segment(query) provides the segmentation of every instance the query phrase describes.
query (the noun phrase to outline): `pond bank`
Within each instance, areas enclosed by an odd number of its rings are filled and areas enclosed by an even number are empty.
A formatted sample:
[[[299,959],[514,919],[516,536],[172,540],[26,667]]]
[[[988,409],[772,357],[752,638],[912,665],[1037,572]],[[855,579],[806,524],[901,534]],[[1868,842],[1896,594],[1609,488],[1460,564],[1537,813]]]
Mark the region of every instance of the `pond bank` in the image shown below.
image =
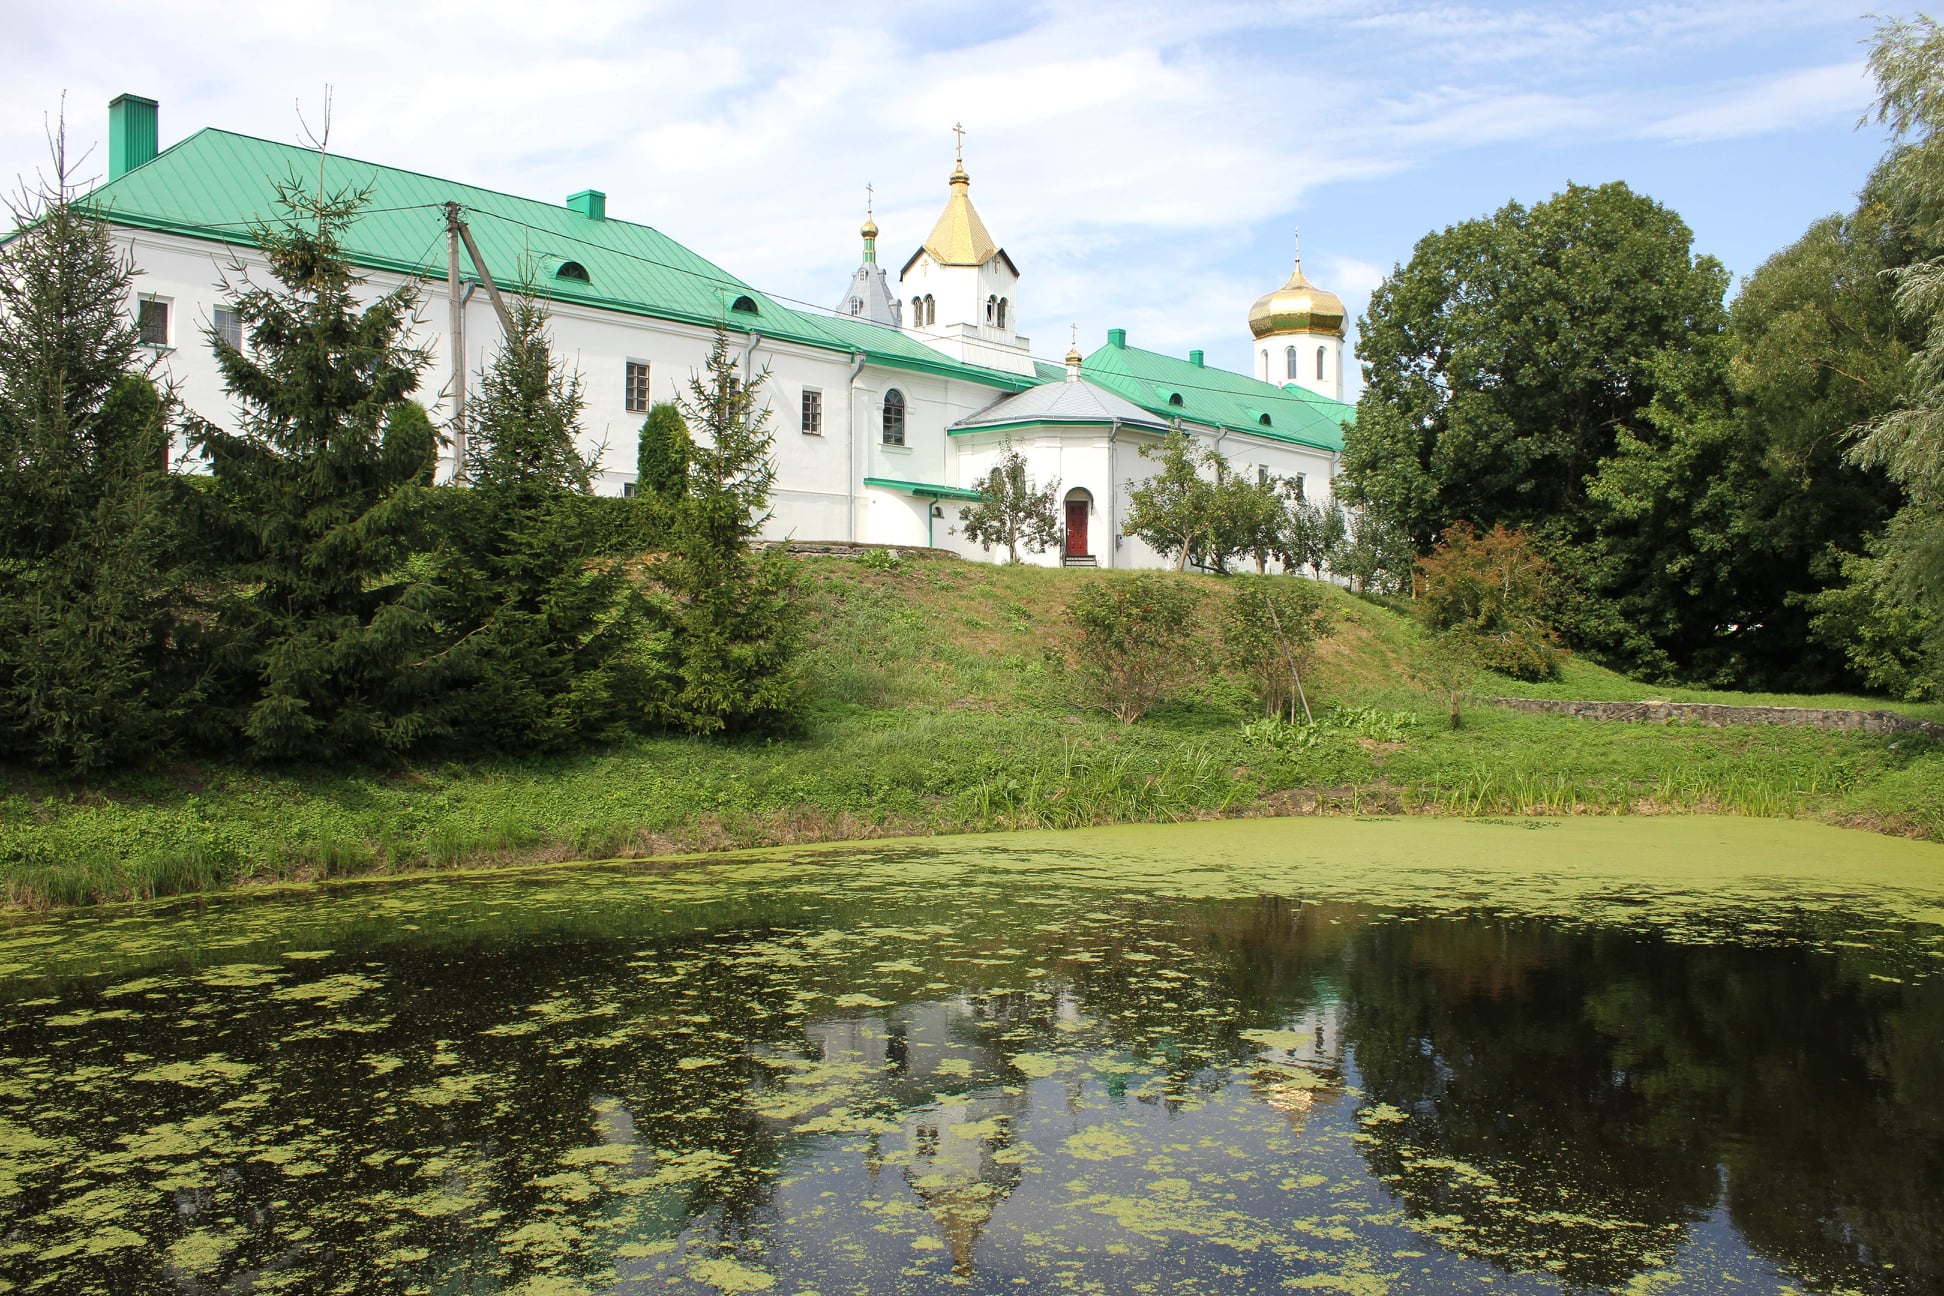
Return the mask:
[[[1102,575],[907,558],[888,572],[836,557],[801,560],[816,630],[806,667],[820,698],[806,734],[786,740],[740,743],[650,737],[559,756],[352,770],[268,770],[210,761],[76,784],[0,769],[0,899],[15,909],[39,909],[295,880],[932,834],[1303,814],[1574,815],[1692,811],[1807,818],[1944,841],[1944,746],[1920,737],[1777,727],[1617,726],[1475,706],[1457,731],[1445,728],[1439,705],[1408,684],[1421,640],[1414,625],[1388,610],[1327,588],[1335,625],[1314,666],[1311,697],[1323,722],[1311,730],[1245,728],[1256,706],[1241,683],[1211,670],[1171,705],[1128,727],[1084,708],[1059,650],[1063,607],[1076,583]],[[1645,688],[1575,661],[1561,686],[1587,698]],[[1221,582],[1185,576],[1212,600]],[[1196,653],[1214,659],[1213,630]]]

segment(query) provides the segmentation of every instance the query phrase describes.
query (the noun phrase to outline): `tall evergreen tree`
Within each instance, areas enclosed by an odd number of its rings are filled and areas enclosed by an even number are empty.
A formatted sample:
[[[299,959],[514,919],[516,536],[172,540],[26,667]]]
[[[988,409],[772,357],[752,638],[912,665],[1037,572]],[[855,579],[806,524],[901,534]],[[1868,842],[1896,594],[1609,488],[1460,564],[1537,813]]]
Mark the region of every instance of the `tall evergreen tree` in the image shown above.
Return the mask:
[[[529,296],[515,302],[512,327],[468,408],[467,489],[454,494],[436,578],[447,600],[448,628],[463,635],[452,666],[461,681],[454,720],[463,741],[497,750],[559,748],[600,735],[639,715],[643,694],[637,600],[617,559],[602,555],[587,507],[594,462],[579,452],[579,421],[585,402],[579,378],[552,352],[544,305]]]
[[[637,490],[641,496],[671,503],[684,494],[691,453],[691,444],[687,426],[678,407],[674,403],[660,402],[651,407],[639,433],[637,455]]]
[[[670,598],[668,606],[673,682],[667,717],[676,725],[699,733],[763,731],[788,727],[798,720],[801,692],[794,664],[800,637],[793,570],[782,548],[752,549],[770,516],[769,501],[775,475],[766,415],[757,400],[766,375],[742,382],[725,333],[719,329],[704,372],[695,376],[679,409],[695,437],[685,493],[675,507],[669,550],[655,570]]]
[[[438,439],[424,410],[411,399],[429,356],[409,339],[419,288],[409,282],[364,303],[342,239],[369,197],[365,192],[310,192],[294,179],[277,186],[283,216],[252,231],[275,283],[259,284],[239,262],[225,286],[247,336],[241,351],[212,336],[218,368],[241,417],[234,432],[194,415],[187,421],[191,446],[208,458],[214,475],[212,519],[242,592],[226,610],[250,646],[252,695],[243,727],[254,756],[271,760],[365,757],[400,751],[442,730],[431,591],[406,571],[433,473]]]
[[[83,772],[168,751],[189,728],[207,689],[208,657],[191,615],[191,574],[181,525],[183,485],[169,475],[167,403],[147,377],[129,310],[132,268],[111,242],[106,225],[76,204],[61,128],[52,136],[54,180],[10,205],[18,233],[0,249],[0,748],[44,765]]]

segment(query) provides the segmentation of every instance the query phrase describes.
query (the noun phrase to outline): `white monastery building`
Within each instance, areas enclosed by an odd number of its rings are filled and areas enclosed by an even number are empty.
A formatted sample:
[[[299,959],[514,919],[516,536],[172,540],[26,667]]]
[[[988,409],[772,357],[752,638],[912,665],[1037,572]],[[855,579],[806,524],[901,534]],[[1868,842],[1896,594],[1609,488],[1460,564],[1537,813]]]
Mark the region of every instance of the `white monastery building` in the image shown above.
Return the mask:
[[[556,349],[581,371],[590,452],[600,449],[596,491],[620,496],[634,489],[637,432],[651,404],[682,395],[723,327],[747,376],[764,373],[777,473],[771,534],[777,539],[948,548],[971,558],[994,558],[959,535],[958,512],[1011,441],[1026,457],[1035,482],[1058,481],[1065,523],[1062,545],[1028,561],[1123,568],[1165,565],[1142,541],[1120,535],[1128,490],[1158,466],[1138,453],[1177,426],[1221,452],[1238,471],[1292,480],[1312,499],[1328,499],[1352,406],[1342,403],[1343,303],[1295,270],[1284,286],[1258,300],[1247,314],[1257,360],[1252,377],[1205,366],[1201,350],[1179,358],[1133,347],[1119,328],[1088,356],[1073,348],[1060,366],[1036,360],[1021,329],[1021,271],[974,209],[961,156],[936,224],[891,280],[877,260],[878,225],[866,215],[861,262],[831,315],[790,308],[647,226],[609,217],[603,193],[589,188],[557,205],[335,155],[322,158],[325,187],[368,189],[369,203],[345,239],[373,294],[413,279],[424,285],[418,339],[433,355],[418,397],[441,427],[453,419],[455,359],[473,376],[489,364],[500,328],[490,294],[469,254],[449,277],[448,212],[460,220],[491,280],[547,299]],[[110,104],[109,179],[87,199],[109,222],[138,270],[133,317],[187,406],[221,426],[234,418],[204,335],[208,329],[242,340],[221,285],[238,263],[261,276],[264,262],[249,240],[253,225],[277,216],[276,184],[301,176],[315,185],[321,159],[314,151],[210,128],[160,150],[156,103],[127,94]]]

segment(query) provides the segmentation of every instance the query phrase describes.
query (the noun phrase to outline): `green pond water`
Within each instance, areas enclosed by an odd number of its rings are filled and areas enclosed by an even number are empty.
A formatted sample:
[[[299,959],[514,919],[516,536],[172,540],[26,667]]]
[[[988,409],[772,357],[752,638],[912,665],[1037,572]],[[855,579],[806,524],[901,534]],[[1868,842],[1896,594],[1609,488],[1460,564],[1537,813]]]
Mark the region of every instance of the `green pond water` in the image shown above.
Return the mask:
[[[587,866],[283,892],[105,911],[0,925],[0,1292],[95,1293],[975,1293],[1936,1292],[1944,1282],[1944,848],[1804,824],[1719,818],[1542,822],[1281,820],[904,842],[731,856],[683,867]]]

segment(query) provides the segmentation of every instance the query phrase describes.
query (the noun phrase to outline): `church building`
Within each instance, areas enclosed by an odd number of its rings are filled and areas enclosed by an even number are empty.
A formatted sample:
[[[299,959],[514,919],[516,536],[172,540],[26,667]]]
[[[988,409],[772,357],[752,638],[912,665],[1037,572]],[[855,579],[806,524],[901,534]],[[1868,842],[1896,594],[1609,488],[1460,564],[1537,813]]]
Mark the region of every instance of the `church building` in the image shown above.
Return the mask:
[[[368,207],[346,234],[346,252],[377,293],[416,280],[424,294],[416,340],[433,356],[417,396],[440,427],[452,422],[455,367],[475,376],[491,362],[500,325],[478,264],[448,279],[447,213],[457,214],[494,286],[546,299],[556,348],[583,377],[587,453],[599,452],[597,492],[633,493],[637,432],[651,404],[683,395],[722,327],[746,376],[763,374],[777,469],[773,538],[948,549],[976,559],[1004,558],[963,540],[957,515],[1010,442],[1024,454],[1036,483],[1060,483],[1062,543],[1026,561],[1121,568],[1163,566],[1162,557],[1122,531],[1129,490],[1158,466],[1138,453],[1178,427],[1218,451],[1239,471],[1296,482],[1308,498],[1328,499],[1352,407],[1342,402],[1343,303],[1305,278],[1299,260],[1287,282],[1247,310],[1256,372],[1242,375],[1206,365],[1199,349],[1180,357],[1139,348],[1117,327],[1088,355],[1073,346],[1059,363],[1036,357],[1022,328],[1020,285],[1025,274],[979,217],[961,152],[934,226],[900,265],[895,286],[877,257],[881,230],[867,211],[860,262],[832,313],[797,308],[769,296],[648,226],[609,216],[603,192],[590,186],[557,205],[332,154],[321,160],[326,188],[368,190]],[[206,339],[210,331],[241,344],[240,322],[221,285],[266,269],[248,231],[277,214],[276,185],[293,175],[317,177],[321,159],[306,149],[207,127],[162,150],[156,102],[127,94],[110,104],[109,178],[89,196],[138,270],[129,309],[158,368],[189,408],[221,425],[234,419]]]

